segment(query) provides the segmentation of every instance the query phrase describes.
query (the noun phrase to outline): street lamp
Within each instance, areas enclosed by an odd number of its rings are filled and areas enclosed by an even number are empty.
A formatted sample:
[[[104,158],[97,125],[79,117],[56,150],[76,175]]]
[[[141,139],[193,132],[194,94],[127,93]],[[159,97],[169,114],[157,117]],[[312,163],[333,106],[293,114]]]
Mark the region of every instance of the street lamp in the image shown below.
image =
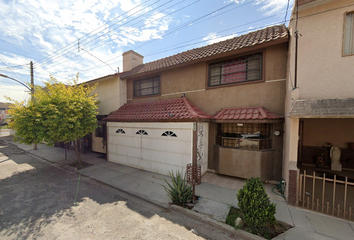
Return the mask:
[[[6,75],[0,74],[0,77],[2,77],[10,79],[15,81],[22,85],[32,92],[32,89],[28,87],[28,86],[21,82],[17,80]]]

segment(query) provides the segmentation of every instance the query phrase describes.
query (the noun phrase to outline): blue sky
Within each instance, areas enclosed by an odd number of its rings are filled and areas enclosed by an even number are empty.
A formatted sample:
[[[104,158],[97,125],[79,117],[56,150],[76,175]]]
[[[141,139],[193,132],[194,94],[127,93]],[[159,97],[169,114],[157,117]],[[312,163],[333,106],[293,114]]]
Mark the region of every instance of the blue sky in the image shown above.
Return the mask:
[[[144,56],[144,63],[149,62],[191,49],[214,43],[271,25],[284,23],[288,4],[287,21],[290,17],[293,0],[115,0],[0,0],[0,16],[7,16],[0,19],[0,74],[6,75],[22,82],[30,82],[30,69],[29,62],[33,60],[35,84],[41,84],[48,79],[50,74],[62,81],[70,79],[80,72],[80,83],[117,72],[118,68],[122,71],[122,53],[129,50],[133,50]],[[14,81],[0,77],[0,103],[5,101],[4,94],[18,101],[22,101],[28,98],[28,91],[22,86]]]

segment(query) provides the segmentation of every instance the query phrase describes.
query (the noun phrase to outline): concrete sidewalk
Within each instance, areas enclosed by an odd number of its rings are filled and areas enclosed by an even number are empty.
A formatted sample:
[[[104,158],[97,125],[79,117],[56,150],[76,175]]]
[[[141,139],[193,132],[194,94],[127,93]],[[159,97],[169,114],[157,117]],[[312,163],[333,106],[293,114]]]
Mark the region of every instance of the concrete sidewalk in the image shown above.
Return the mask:
[[[78,173],[142,198],[161,206],[165,208],[169,207],[168,203],[170,200],[167,196],[163,186],[165,183],[164,179],[169,177],[133,168],[108,162],[99,153],[82,154],[82,160],[94,165],[77,171]],[[294,226],[293,228],[274,239],[341,239],[345,240],[350,239],[354,239],[354,223],[287,205],[283,198],[271,193],[271,186],[267,185],[266,190],[270,197],[272,202],[276,203],[277,209],[276,217],[278,221],[284,222]],[[196,195],[201,196],[201,199],[193,209],[194,211],[209,217],[214,221],[225,222],[226,216],[230,206],[237,206],[236,190],[222,187],[202,182],[201,185],[196,186]],[[75,161],[76,157],[75,151],[71,150],[67,151],[67,160],[65,160],[65,149],[56,147],[49,147],[44,144],[38,144],[38,150],[32,150],[32,147],[27,145],[14,143],[11,137],[1,137],[2,140],[6,140],[31,154],[63,167]]]

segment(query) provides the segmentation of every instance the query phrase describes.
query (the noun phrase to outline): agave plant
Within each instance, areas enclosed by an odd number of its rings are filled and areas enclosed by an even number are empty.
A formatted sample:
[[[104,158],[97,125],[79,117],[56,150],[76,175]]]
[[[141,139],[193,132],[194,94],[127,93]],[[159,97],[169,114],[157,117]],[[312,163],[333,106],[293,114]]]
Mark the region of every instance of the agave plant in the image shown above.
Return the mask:
[[[185,176],[182,179],[182,174],[178,171],[174,176],[173,172],[169,172],[169,176],[171,177],[172,183],[171,185],[166,179],[164,179],[167,184],[167,186],[163,186],[172,202],[174,204],[186,207],[186,203],[190,202],[192,200],[193,194],[192,187],[186,183]]]

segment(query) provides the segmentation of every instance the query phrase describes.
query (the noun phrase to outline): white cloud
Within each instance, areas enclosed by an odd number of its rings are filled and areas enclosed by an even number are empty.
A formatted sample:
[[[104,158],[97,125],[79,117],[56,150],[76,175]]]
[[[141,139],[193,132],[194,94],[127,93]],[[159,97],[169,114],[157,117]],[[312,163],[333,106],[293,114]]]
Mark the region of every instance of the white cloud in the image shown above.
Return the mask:
[[[121,24],[146,13],[158,5],[148,7],[138,6],[143,2],[139,0],[50,0],[39,0],[35,1],[29,0],[12,1],[0,0],[0,15],[7,18],[0,18],[0,37],[23,47],[32,49],[43,55],[33,55],[33,59],[23,57],[19,55],[0,52],[0,58],[10,65],[17,65],[34,61],[35,67],[35,82],[39,83],[49,78],[49,74],[52,74],[60,80],[66,80],[72,78],[77,72],[81,72],[80,77],[86,81],[103,75],[112,74],[113,70],[96,58],[104,61],[109,60],[108,64],[114,69],[121,68],[121,48],[139,42],[162,38],[163,33],[168,30],[171,22],[171,17],[166,17],[165,13],[155,11],[140,23],[130,27],[130,23],[119,29]],[[25,79],[29,76],[29,65],[24,68],[15,69],[17,73]],[[84,51],[78,52],[77,42],[80,37],[80,46],[91,53],[94,57]],[[5,74],[21,80],[11,72],[1,71]]]
[[[4,80],[0,79],[1,86],[0,93],[0,102],[9,102],[5,97],[5,96],[10,97],[10,98],[20,102],[23,101],[27,100],[28,96],[29,96],[28,92],[29,92],[26,88],[21,86],[22,85],[4,85],[4,84],[2,81]]]
[[[266,15],[270,15],[275,14],[280,12],[285,11],[288,3],[288,0],[256,0],[255,3],[256,5],[260,5],[259,11],[260,10],[266,13]],[[289,9],[290,9],[294,0],[289,0]]]
[[[205,37],[202,39],[205,41],[207,41],[207,44],[211,44],[226,40],[237,36],[237,34],[234,34],[226,36],[221,37],[219,36],[215,33],[210,33]]]

